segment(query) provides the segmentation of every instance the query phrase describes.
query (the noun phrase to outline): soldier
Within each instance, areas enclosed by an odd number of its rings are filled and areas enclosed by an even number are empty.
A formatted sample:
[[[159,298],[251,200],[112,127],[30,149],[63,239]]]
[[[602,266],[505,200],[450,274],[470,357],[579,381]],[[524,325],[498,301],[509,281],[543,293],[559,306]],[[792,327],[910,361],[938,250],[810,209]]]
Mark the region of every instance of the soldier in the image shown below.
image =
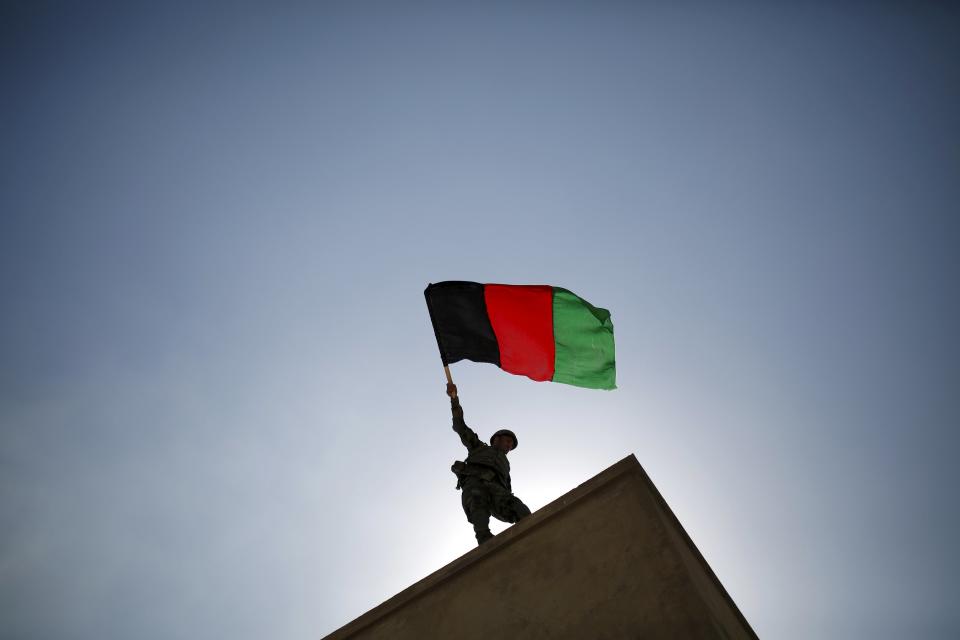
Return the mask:
[[[457,489],[462,489],[462,505],[468,521],[473,524],[478,545],[494,537],[489,528],[489,519],[491,515],[504,522],[514,523],[531,514],[528,507],[519,499],[512,494],[507,454],[517,446],[517,438],[512,431],[504,429],[498,431],[491,437],[489,446],[483,443],[474,431],[467,426],[464,420],[455,384],[447,384],[447,393],[450,398],[453,418],[453,430],[457,432],[468,451],[466,462],[456,461],[452,468],[458,479]]]

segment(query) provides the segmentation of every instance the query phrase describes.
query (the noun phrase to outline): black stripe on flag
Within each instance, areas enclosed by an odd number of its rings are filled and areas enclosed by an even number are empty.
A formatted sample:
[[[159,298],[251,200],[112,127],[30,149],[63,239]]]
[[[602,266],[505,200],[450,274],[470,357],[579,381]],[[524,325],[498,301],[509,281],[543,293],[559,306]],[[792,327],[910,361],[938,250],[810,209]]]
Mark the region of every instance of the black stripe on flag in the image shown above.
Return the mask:
[[[424,292],[444,366],[465,359],[477,362],[491,363],[500,366],[500,354],[499,347],[488,316],[484,295],[484,284],[462,281],[447,281],[428,285]]]

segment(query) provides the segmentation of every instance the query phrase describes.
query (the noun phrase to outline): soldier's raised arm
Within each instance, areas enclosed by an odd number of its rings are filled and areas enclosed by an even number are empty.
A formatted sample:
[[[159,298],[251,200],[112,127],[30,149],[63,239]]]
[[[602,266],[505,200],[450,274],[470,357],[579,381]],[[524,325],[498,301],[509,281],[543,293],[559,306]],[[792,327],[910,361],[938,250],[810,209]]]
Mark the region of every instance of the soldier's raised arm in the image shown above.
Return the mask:
[[[463,444],[470,451],[483,446],[483,444],[474,431],[467,426],[464,420],[463,410],[460,405],[457,393],[456,385],[451,383],[447,385],[447,394],[451,400],[451,407],[453,419],[452,429],[458,433]]]

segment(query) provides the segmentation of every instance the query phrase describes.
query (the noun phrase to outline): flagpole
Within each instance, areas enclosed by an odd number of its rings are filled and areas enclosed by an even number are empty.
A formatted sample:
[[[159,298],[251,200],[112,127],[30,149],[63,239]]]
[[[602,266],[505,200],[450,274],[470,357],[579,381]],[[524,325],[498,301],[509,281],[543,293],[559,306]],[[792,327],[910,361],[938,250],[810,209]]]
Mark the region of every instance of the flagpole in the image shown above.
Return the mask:
[[[448,364],[443,366],[446,377],[446,378],[448,384],[453,384],[453,383]]]

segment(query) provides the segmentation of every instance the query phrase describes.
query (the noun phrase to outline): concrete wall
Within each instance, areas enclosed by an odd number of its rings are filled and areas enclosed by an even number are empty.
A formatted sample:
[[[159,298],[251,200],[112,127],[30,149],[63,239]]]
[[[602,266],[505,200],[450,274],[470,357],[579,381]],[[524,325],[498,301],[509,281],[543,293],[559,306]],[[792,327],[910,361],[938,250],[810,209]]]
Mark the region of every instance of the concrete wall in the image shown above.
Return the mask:
[[[639,464],[632,455],[537,512],[327,637],[331,639],[409,639],[446,638],[466,640],[530,638],[620,639],[627,638],[756,638],[751,629]]]

